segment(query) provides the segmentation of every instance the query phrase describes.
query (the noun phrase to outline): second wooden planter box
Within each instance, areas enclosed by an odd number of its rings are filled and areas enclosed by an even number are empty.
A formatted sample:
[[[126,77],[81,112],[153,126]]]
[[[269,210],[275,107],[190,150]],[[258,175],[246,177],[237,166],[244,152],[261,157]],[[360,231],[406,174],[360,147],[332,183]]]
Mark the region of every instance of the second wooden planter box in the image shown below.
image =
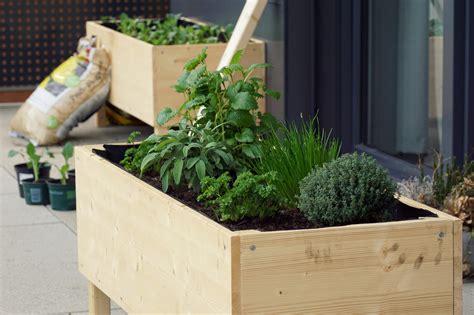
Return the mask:
[[[461,244],[461,222],[450,216],[407,199],[400,201],[414,207],[426,209],[432,217],[422,217],[413,220],[291,231],[260,232],[252,230],[233,232],[188,207],[93,153],[91,146],[76,147],[77,210],[79,269],[91,283],[91,310],[99,313],[106,312],[111,298],[126,311],[136,313],[296,313],[339,313],[460,314],[462,309]]]
[[[111,59],[111,89],[108,102],[141,120],[149,125],[154,126],[156,131],[162,131],[156,124],[155,120],[159,112],[165,107],[177,108],[184,102],[183,96],[175,92],[172,87],[182,73],[184,64],[199,54],[204,47],[208,48],[208,57],[206,62],[210,70],[216,69],[226,47],[226,43],[182,45],[160,45],[156,46],[121,33],[103,25],[99,22],[91,21],[86,23],[87,37],[96,36],[98,47],[105,47]],[[261,40],[252,39],[245,51],[242,61],[243,66],[248,66],[252,64],[265,62],[265,45]],[[257,68],[255,75],[265,79],[265,71]],[[265,112],[265,102],[263,98],[259,103],[260,111]],[[188,19],[186,20],[192,22],[198,22]]]

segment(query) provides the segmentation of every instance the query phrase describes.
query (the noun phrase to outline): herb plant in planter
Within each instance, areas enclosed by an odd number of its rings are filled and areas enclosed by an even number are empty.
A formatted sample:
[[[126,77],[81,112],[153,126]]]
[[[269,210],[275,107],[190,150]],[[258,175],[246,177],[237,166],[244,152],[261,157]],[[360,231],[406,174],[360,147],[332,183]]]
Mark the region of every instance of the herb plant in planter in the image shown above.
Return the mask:
[[[201,181],[206,176],[217,177],[229,171],[234,177],[246,168],[250,161],[260,156],[260,143],[264,136],[276,127],[276,120],[269,114],[258,111],[257,100],[267,94],[278,97],[278,93],[268,90],[261,79],[252,75],[255,69],[267,67],[267,64],[255,64],[246,69],[240,64],[241,50],[235,55],[229,66],[217,71],[208,71],[206,61],[206,48],[201,53],[186,64],[184,71],[174,88],[185,96],[185,101],[178,109],[164,108],[157,117],[158,124],[163,125],[178,115],[181,120],[177,126],[172,126],[165,135],[152,135],[137,148],[130,148],[121,164],[128,170],[139,171],[140,175],[146,174],[159,175],[163,191],[167,192],[169,187],[187,186],[197,192],[201,191]],[[196,114],[201,109],[201,115]]]
[[[19,155],[23,158],[25,162],[14,166],[16,174],[20,196],[22,198],[24,198],[24,192],[22,182],[24,180],[38,178],[34,181],[38,181],[40,179],[45,180],[49,178],[50,171],[51,167],[48,163],[41,162],[41,155],[37,155],[37,152],[35,147],[32,143],[28,143],[24,150],[10,150],[8,153],[8,157],[12,158]],[[46,148],[47,155],[49,153]]]
[[[396,185],[390,178],[385,170],[381,168],[373,158],[363,154],[354,153],[344,155],[337,159],[313,170],[301,183],[301,193],[299,199],[299,206],[301,210],[309,220],[331,226],[348,224],[385,221],[389,215],[389,209],[395,201],[393,197],[396,191]]]
[[[105,17],[101,20],[106,24],[111,24],[116,26],[117,30],[126,35],[131,36],[154,45],[202,44],[206,44],[222,42],[227,42],[232,34],[233,26],[230,24],[225,27],[211,24],[195,24],[184,20],[180,20],[180,14],[167,14],[165,18],[161,19],[130,18],[127,14],[122,13],[118,19],[111,17]]]
[[[73,157],[74,149],[73,144],[69,142],[64,145],[62,151],[62,155],[64,159],[64,163],[61,167],[56,166],[60,174],[60,179],[54,179],[48,180],[48,185],[51,204],[51,208],[54,210],[74,210],[76,207],[76,197],[75,182],[71,179],[69,175],[70,167],[69,160]]]
[[[261,151],[259,158],[254,160],[251,164],[251,169],[257,174],[264,174],[270,172],[276,172],[276,177],[275,184],[279,195],[284,203],[285,206],[289,208],[297,207],[297,198],[299,194],[299,183],[305,177],[316,167],[320,167],[325,163],[329,162],[335,159],[339,156],[340,148],[340,142],[336,139],[331,139],[330,133],[326,133],[315,126],[316,117],[308,122],[302,121],[298,126],[294,124],[289,124],[271,132],[260,145]]]
[[[119,20],[98,22],[86,22],[87,36],[96,36],[98,45],[104,47],[111,57],[112,65],[111,92],[109,96],[110,103],[155,128],[155,132],[166,132],[166,128],[156,124],[156,117],[161,110],[167,106],[178,108],[182,101],[182,96],[171,87],[180,75],[185,62],[198,54],[204,47],[208,47],[208,69],[216,69],[227,45],[231,32],[231,27],[224,27],[207,24],[179,16],[171,16],[161,19],[136,19],[122,15]],[[265,62],[265,47],[262,41],[252,39],[248,44],[242,59],[243,65],[247,67],[252,64]],[[264,79],[265,69],[257,69],[256,73]],[[260,98],[258,106],[263,110],[265,105],[265,100]]]

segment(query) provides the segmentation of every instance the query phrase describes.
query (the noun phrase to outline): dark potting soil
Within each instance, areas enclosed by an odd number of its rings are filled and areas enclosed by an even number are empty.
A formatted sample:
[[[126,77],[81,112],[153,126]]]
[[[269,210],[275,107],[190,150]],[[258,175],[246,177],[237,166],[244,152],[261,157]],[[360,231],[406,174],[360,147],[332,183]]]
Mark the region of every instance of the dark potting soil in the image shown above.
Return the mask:
[[[172,189],[166,193],[196,211],[215,221],[233,231],[246,230],[272,231],[320,228],[325,225],[308,221],[303,215],[299,209],[284,209],[274,215],[274,216],[262,219],[258,218],[245,218],[238,222],[222,222],[217,219],[212,208],[208,207],[203,203],[197,201],[198,194],[184,187],[181,187],[176,189]],[[354,222],[351,224],[360,223],[372,223],[392,221],[414,220],[423,217],[437,217],[434,213],[426,210],[409,206],[397,201],[387,211],[389,215],[370,222]],[[127,172],[119,163],[122,159],[126,149],[132,147],[129,145],[104,145],[105,150],[92,150],[98,155],[109,161],[118,167]],[[128,172],[161,191],[161,184],[160,180],[157,176],[143,175],[141,178],[136,174]]]
[[[306,219],[298,209],[292,209],[282,210],[274,216],[265,219],[253,218],[246,218],[238,222],[224,221],[225,222],[218,221],[212,209],[204,204],[197,201],[198,194],[191,190],[181,187],[181,188],[168,191],[167,194],[173,197],[184,204],[233,231],[244,230],[274,231],[279,230],[309,229],[312,228],[322,227],[322,225],[316,225]],[[157,189],[161,190],[161,183],[158,177],[147,175],[143,175],[141,179]],[[136,173],[132,175],[138,177]]]

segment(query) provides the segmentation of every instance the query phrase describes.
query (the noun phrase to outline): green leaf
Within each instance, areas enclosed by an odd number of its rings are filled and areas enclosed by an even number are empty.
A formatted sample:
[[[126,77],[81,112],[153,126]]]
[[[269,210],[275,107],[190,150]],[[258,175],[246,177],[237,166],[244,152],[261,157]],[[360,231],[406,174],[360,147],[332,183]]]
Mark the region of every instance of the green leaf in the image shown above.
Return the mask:
[[[270,129],[277,130],[283,127],[283,124],[275,118],[272,114],[268,113],[261,114],[259,111],[259,117],[261,126],[265,127]]]
[[[252,130],[248,128],[244,128],[242,131],[242,133],[236,133],[235,138],[237,141],[246,143],[250,143],[254,141],[255,136]]]
[[[250,110],[257,109],[258,107],[256,99],[248,92],[240,92],[235,95],[234,101],[233,99],[232,104],[232,108],[236,110]]]
[[[219,144],[216,142],[212,142],[208,143],[205,147],[207,149],[212,148],[217,146]]]
[[[69,168],[69,165],[68,164],[64,164],[60,169],[60,173],[64,174],[68,172]]]
[[[247,111],[243,110],[233,110],[229,112],[227,116],[227,120],[233,124],[239,127],[250,127],[256,124],[253,116]]]
[[[226,140],[226,144],[230,147],[232,147],[238,142],[234,139],[236,138],[229,138],[227,139]]]
[[[262,69],[266,68],[271,67],[271,65],[266,63],[261,63],[263,64],[253,64],[248,68],[246,72],[246,76],[248,76],[256,69]]]
[[[201,95],[195,98],[188,101],[184,104],[184,108],[188,109],[192,109],[196,107],[201,105],[206,102],[207,98],[205,97],[207,96]]]
[[[257,157],[256,156],[254,152],[254,150],[252,150],[251,146],[247,145],[243,145],[245,146],[242,146],[242,152],[247,156],[253,159]]]
[[[215,150],[214,152],[221,157],[225,164],[229,165],[232,160],[232,155],[224,152],[225,151],[219,150]]]
[[[134,132],[131,132],[127,139],[127,143],[132,144],[133,144],[137,136],[141,135],[141,132],[137,131],[132,131]]]
[[[50,129],[57,129],[58,125],[58,121],[56,117],[51,115],[49,117],[48,115],[47,124],[47,128]]]
[[[64,146],[62,152],[63,155],[66,161],[68,161],[73,156],[74,152],[74,147],[71,142],[67,142]]]
[[[187,169],[191,169],[196,163],[197,162],[200,160],[200,157],[195,157],[188,159],[186,163],[186,167]]]
[[[174,183],[178,186],[181,180],[183,165],[183,160],[178,158],[174,164],[173,173]]]
[[[172,161],[171,159],[167,160],[162,164],[162,165],[160,169],[160,178],[164,176],[164,174],[168,169]]]
[[[228,86],[226,92],[225,92],[227,97],[228,97],[231,102],[234,102],[236,97],[239,86],[236,85],[238,84],[233,84]]]
[[[273,90],[267,89],[266,88],[265,93],[271,97],[276,100],[279,100],[280,98],[280,92]]]
[[[11,158],[19,154],[19,152],[15,150],[9,150],[8,153],[8,157]]]
[[[238,50],[233,56],[230,62],[230,65],[239,64],[241,60],[243,54],[243,50]]]
[[[184,69],[188,71],[192,71],[193,70],[201,63],[206,59],[207,55],[206,50],[207,52],[207,47],[205,47],[198,56],[190,60],[185,64]]]
[[[197,67],[197,64],[198,66],[200,62],[198,58],[197,57],[190,60],[184,65],[184,69],[187,71],[191,71]]]
[[[167,192],[168,191],[169,183],[169,172],[165,172],[164,176],[162,178],[161,176],[161,180],[162,188],[163,192]]]
[[[188,71],[186,71],[182,73],[178,79],[176,86],[175,84],[174,87],[176,92],[181,93],[185,92],[188,87],[187,80],[189,76],[190,72]]]
[[[205,177],[206,173],[206,167],[204,162],[201,158],[196,164],[195,166],[196,172],[198,176],[199,180],[201,180]]]
[[[143,159],[140,168],[140,176],[153,164],[154,164],[159,157],[159,153],[149,153],[151,154],[147,154]]]
[[[36,155],[36,153],[35,146],[30,142],[29,142],[26,147],[26,151],[29,157],[31,158]]]
[[[168,107],[166,107],[160,112],[156,120],[159,125],[162,126],[165,124],[174,117],[177,113],[178,112]]]
[[[195,86],[198,80],[203,74],[206,70],[207,68],[205,64],[203,64],[198,68],[191,71],[186,81],[187,85],[191,86]]]

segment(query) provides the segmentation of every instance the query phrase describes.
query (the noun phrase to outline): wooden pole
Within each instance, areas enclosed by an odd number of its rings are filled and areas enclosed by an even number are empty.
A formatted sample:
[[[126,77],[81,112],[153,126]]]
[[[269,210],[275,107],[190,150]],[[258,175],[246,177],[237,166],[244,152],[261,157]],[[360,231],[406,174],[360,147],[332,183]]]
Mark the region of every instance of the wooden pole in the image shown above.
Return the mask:
[[[247,0],[236,25],[218,66],[218,69],[228,66],[234,54],[239,50],[245,49],[262,15],[268,0]]]

